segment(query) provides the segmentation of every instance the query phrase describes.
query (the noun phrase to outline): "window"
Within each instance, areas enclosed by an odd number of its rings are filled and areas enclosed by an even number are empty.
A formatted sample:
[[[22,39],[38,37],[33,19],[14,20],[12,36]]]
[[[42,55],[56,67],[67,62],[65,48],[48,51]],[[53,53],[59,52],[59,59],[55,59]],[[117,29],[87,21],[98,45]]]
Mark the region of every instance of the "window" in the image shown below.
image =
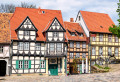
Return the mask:
[[[79,20],[80,22],[80,18],[81,18],[79,15]]]
[[[23,50],[23,42],[19,42],[19,47],[18,45],[19,49],[19,50]]]
[[[45,12],[46,11],[42,11],[43,15]]]
[[[3,53],[3,46],[0,46],[0,53]]]
[[[82,53],[82,58],[86,58],[86,53]]]
[[[73,48],[74,46],[74,42],[70,42],[70,47]]]
[[[58,32],[53,32],[53,37],[58,37]]]
[[[76,48],[80,48],[80,42],[76,42]]]
[[[50,52],[54,52],[55,48],[54,47],[54,43],[50,43]]]
[[[22,68],[23,68],[23,61],[19,61],[19,69]]]
[[[92,55],[96,55],[96,50],[95,49],[97,48],[93,47],[92,48]]]
[[[86,44],[87,43],[83,42],[82,48],[86,48]]]
[[[57,52],[62,52],[62,43],[57,43]]]
[[[77,71],[80,71],[80,65],[78,63],[77,67]]]
[[[99,41],[103,41],[103,34],[100,34],[99,37]]]
[[[108,47],[108,55],[112,55],[112,47]]]
[[[28,67],[29,65],[29,61],[24,61],[24,68],[30,68]]]
[[[80,58],[80,53],[76,53],[76,58]]]
[[[111,42],[112,42],[112,35],[108,35],[108,41]]]
[[[83,37],[83,33],[81,33],[77,32],[77,34],[81,37]]]
[[[99,55],[102,56],[103,54],[103,47],[99,47]]]
[[[115,42],[118,42],[118,38],[119,37],[115,36]]]
[[[70,53],[70,59],[73,59],[73,53]]]
[[[46,62],[44,61],[46,60],[40,60],[40,67],[41,69],[45,69]]]
[[[75,36],[77,35],[73,32],[69,33],[72,35],[70,36]]]
[[[40,50],[40,43],[36,43],[36,50]]]
[[[58,24],[56,20],[54,24],[56,26],[58,26]]]
[[[96,36],[92,37],[92,41],[96,41],[96,37],[94,37]]]
[[[29,50],[29,42],[25,42],[24,45],[24,50]]]
[[[115,48],[115,56],[118,56],[118,48]]]
[[[31,60],[16,60],[16,69],[30,69],[31,67]]]
[[[25,36],[29,36],[29,31],[24,31],[25,33],[24,32]]]

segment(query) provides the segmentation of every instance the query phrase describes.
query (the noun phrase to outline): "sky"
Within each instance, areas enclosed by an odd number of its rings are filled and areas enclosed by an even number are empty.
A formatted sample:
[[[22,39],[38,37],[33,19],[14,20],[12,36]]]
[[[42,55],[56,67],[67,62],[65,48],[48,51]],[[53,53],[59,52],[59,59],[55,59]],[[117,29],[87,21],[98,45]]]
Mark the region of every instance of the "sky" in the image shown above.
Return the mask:
[[[20,5],[21,2],[23,2],[36,5],[36,7],[39,7],[43,9],[47,9],[60,10],[62,11],[63,20],[65,21],[69,21],[70,18],[74,18],[74,20],[75,20],[79,10],[87,11],[96,12],[109,14],[110,18],[111,17],[115,24],[118,24],[117,20],[118,18],[118,14],[116,12],[117,6],[118,8],[117,4],[119,0],[0,0],[0,4],[11,4],[11,3],[16,5]]]

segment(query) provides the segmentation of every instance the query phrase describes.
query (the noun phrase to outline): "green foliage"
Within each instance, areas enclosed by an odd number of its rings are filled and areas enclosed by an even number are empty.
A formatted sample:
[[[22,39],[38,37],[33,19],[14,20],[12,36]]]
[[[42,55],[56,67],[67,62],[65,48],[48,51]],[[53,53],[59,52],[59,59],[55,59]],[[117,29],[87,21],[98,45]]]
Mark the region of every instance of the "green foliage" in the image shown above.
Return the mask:
[[[97,64],[94,65],[100,69],[110,69],[110,67],[103,67]]]
[[[106,67],[103,69],[110,69],[110,67]]]
[[[115,11],[118,12],[119,18],[117,21],[119,22],[119,23],[118,27],[117,25],[113,25],[109,27],[109,31],[116,35],[118,36],[116,37],[120,37],[120,4],[120,0],[119,1],[119,3],[117,3],[118,5],[118,9]]]

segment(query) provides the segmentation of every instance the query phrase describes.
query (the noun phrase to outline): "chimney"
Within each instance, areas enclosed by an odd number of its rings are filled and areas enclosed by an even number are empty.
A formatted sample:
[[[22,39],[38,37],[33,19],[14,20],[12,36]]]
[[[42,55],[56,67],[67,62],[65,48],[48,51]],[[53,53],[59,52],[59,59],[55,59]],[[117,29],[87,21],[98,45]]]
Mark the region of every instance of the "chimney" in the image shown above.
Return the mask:
[[[70,18],[70,22],[74,22],[74,18]]]

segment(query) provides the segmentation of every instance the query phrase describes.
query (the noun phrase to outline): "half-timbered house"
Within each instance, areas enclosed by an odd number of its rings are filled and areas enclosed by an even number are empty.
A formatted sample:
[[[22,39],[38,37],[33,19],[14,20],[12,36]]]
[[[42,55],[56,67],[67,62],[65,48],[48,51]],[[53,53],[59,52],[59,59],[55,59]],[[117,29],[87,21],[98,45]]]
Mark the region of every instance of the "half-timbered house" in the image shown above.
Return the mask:
[[[88,36],[90,40],[89,53],[90,58],[91,62],[91,65],[94,65],[96,62],[96,64],[100,64],[101,65],[106,63],[104,62],[109,60],[108,59],[110,60],[111,57],[115,57],[112,59],[116,58],[118,61],[120,58],[120,54],[119,56],[120,50],[120,39],[115,35],[114,35],[110,32],[109,31],[109,27],[113,25],[111,24],[115,24],[114,23],[111,19],[108,14],[100,13],[93,12],[83,11],[79,11],[76,19],[76,22],[80,24],[83,28],[87,36],[87,38]],[[104,60],[99,60],[100,58]],[[98,60],[100,61],[97,61]]]
[[[10,38],[10,31],[9,22],[12,15],[12,13],[0,13],[0,76],[2,76],[9,75],[10,71],[10,41],[11,43]]]
[[[39,9],[29,8],[23,8],[17,7],[10,21],[11,34],[12,46],[12,57],[11,61],[12,69],[11,68],[12,74],[22,74],[35,73],[39,73],[45,75],[65,75],[66,71],[66,63],[67,47],[65,38],[65,34],[66,30],[64,28],[63,22],[62,15],[60,10],[53,10],[43,9],[37,8]]]
[[[82,28],[79,24],[79,23],[74,22],[74,19],[72,18],[70,18],[70,22],[64,22],[65,27],[66,31],[66,34],[68,42],[67,57],[67,70],[68,70],[70,74],[79,73],[89,73],[89,69],[87,68],[89,68],[88,64],[89,66],[88,62],[89,64],[88,59],[88,47],[87,38]],[[77,68],[76,70],[75,66],[75,62],[77,65],[76,64]]]

